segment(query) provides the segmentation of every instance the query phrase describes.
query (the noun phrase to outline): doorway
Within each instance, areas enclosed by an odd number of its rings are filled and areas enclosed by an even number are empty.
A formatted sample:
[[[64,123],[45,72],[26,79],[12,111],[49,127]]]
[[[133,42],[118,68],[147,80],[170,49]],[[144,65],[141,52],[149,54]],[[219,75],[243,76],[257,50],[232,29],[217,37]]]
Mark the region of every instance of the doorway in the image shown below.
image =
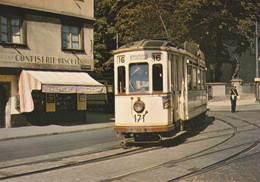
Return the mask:
[[[9,123],[10,117],[10,113],[9,103],[10,91],[10,83],[6,82],[0,82],[0,128],[5,127],[6,127],[6,123]]]

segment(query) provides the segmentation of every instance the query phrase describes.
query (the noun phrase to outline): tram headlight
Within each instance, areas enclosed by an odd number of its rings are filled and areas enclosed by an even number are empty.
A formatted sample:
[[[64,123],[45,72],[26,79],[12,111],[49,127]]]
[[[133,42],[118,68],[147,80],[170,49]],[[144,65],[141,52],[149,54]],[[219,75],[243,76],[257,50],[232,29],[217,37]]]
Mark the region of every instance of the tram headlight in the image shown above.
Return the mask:
[[[138,101],[135,102],[133,107],[136,112],[139,113],[143,112],[145,108],[145,105],[143,101],[138,100]]]

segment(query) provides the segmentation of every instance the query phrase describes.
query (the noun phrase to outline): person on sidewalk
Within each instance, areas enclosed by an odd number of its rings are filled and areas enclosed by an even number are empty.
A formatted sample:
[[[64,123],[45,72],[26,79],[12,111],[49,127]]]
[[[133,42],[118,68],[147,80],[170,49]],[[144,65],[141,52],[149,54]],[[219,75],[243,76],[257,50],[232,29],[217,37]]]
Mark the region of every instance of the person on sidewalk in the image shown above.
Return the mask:
[[[231,94],[230,98],[231,102],[231,111],[233,114],[236,110],[236,102],[238,98],[239,97],[238,92],[235,85],[234,85],[232,89],[231,90]]]

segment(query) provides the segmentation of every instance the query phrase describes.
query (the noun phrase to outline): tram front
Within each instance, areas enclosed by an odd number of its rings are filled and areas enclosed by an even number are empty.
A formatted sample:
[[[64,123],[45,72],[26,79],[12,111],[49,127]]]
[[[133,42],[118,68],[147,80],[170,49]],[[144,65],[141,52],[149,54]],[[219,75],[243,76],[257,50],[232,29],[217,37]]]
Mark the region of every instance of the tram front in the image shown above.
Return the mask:
[[[133,47],[125,49],[124,48],[114,51],[115,95],[115,126],[114,131],[120,133],[127,138],[133,138],[136,140],[144,140],[151,137],[156,136],[161,133],[167,132],[174,129],[173,120],[172,99],[172,95],[169,90],[170,86],[169,87],[168,64],[169,64],[166,51],[161,50],[159,46],[157,50],[152,49],[152,50],[140,48],[140,46],[133,46]]]

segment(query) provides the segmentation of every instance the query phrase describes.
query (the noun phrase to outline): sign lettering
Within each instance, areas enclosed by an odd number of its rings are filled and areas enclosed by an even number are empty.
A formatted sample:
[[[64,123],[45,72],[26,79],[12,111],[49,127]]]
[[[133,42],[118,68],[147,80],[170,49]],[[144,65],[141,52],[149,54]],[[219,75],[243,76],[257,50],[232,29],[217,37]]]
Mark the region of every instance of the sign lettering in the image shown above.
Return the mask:
[[[25,68],[27,64],[27,67],[35,67],[37,64],[37,68],[42,65],[65,66],[63,65],[72,66],[79,66],[79,70],[80,69],[84,68],[84,70],[91,70],[91,66],[90,65],[86,65],[86,63],[90,63],[91,64],[90,62],[84,59],[80,59],[75,57],[70,58],[51,56],[31,55],[26,55],[10,53],[0,53],[0,65],[2,66],[19,67],[23,63]]]
[[[118,63],[124,63],[125,61],[125,56],[118,56]]]
[[[61,85],[42,85],[42,92],[47,93],[82,93],[89,94],[102,93],[106,93],[106,88],[103,86],[84,86],[69,85],[65,86]]]
[[[82,64],[82,60],[75,58],[67,58],[57,57],[39,56],[33,56],[21,55],[17,54],[19,55],[15,55],[15,61],[20,62],[34,63],[57,64],[65,64],[76,65],[80,65]]]
[[[136,123],[143,122],[144,124],[145,120],[145,114],[141,115],[142,114],[138,114],[136,115],[135,113],[134,118]]]

